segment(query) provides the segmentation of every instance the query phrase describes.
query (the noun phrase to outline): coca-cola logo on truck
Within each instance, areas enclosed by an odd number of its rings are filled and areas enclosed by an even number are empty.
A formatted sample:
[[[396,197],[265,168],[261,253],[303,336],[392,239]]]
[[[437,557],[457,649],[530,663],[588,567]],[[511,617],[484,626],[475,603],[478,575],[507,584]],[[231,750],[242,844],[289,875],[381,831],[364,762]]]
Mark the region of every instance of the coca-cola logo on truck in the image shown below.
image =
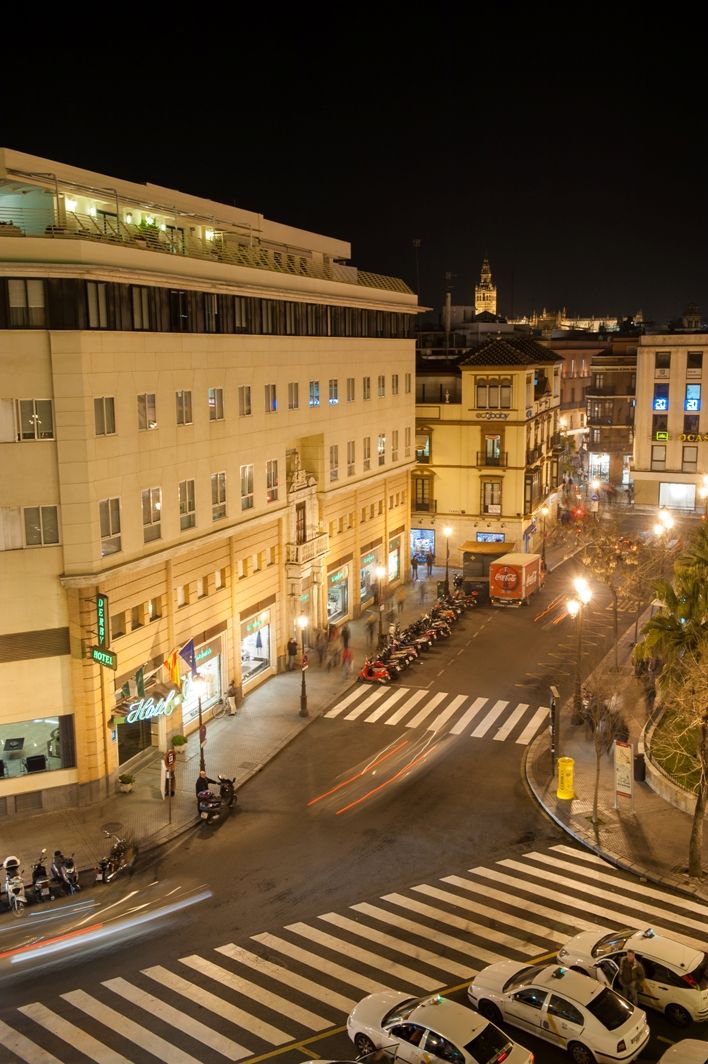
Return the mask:
[[[518,574],[517,570],[507,566],[503,566],[495,571],[494,578],[494,582],[505,590],[511,590],[517,586],[518,582]]]

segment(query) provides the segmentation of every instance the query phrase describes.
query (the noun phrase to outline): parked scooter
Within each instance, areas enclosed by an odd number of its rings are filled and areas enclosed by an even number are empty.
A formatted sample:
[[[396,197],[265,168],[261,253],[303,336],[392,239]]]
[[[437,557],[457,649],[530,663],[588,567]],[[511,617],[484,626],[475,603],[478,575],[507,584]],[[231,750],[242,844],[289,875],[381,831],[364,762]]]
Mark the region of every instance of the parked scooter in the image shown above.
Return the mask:
[[[391,674],[387,668],[379,661],[373,661],[367,658],[364,663],[356,679],[360,682],[387,684],[391,681]]]
[[[8,909],[17,917],[23,916],[27,902],[24,882],[21,872],[19,859],[15,855],[10,855],[2,862],[5,875],[3,889],[7,896]]]
[[[206,822],[218,821],[224,812],[230,810],[237,800],[234,786],[235,778],[230,779],[219,774],[218,778],[219,784],[219,793],[206,789],[200,792],[197,797],[198,810],[200,819]]]
[[[96,882],[109,883],[119,875],[125,872],[132,874],[138,855],[138,847],[134,842],[120,837],[104,829],[104,834],[106,838],[114,840],[109,854],[100,860],[96,869]]]
[[[73,855],[68,856],[64,856],[61,850],[55,850],[51,868],[51,873],[54,880],[58,881],[61,887],[66,894],[73,894],[77,892],[81,889],[78,878],[78,874]]]
[[[47,873],[46,864],[46,848],[43,848],[40,855],[37,860],[32,866],[32,884],[34,899],[36,902],[40,902],[53,900],[53,896],[50,884],[50,879]]]

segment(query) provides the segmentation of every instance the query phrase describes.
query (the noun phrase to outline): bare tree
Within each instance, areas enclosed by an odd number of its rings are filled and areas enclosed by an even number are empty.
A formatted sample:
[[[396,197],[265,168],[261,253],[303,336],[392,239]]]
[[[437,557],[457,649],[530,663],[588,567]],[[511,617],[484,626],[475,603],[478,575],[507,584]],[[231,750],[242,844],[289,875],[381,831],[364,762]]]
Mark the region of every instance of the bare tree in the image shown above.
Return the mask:
[[[606,667],[601,666],[593,673],[591,682],[586,685],[584,692],[582,714],[586,729],[586,736],[592,741],[595,754],[595,773],[593,798],[592,823],[596,828],[599,822],[598,813],[599,788],[602,756],[610,753],[616,739],[628,739],[628,730],[623,714],[625,699],[631,696],[631,680]]]
[[[634,596],[637,592],[637,580],[639,572],[645,569],[645,550],[640,540],[625,535],[621,532],[616,519],[606,518],[602,520],[587,522],[581,535],[581,561],[595,578],[606,585],[612,596],[614,635],[614,670],[618,671],[619,609],[619,598],[623,595]]]

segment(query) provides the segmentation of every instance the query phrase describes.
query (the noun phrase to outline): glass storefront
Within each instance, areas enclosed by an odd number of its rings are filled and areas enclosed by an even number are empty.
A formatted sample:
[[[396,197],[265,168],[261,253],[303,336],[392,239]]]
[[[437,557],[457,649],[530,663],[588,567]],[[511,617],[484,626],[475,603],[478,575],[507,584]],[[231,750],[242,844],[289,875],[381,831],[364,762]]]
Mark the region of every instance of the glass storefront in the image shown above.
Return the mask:
[[[376,568],[381,564],[380,559],[381,552],[380,547],[366,553],[361,557],[360,568],[360,602],[363,603],[372,599],[375,597],[377,581],[376,572]]]
[[[271,646],[271,617],[270,610],[265,610],[243,622],[241,626],[241,651],[242,683],[245,685],[271,666],[272,657]]]
[[[388,578],[389,582],[399,579],[401,572],[401,537],[397,536],[389,541],[388,564]]]
[[[418,528],[420,529],[412,529],[410,533],[410,550],[411,558],[416,557],[419,564],[424,564],[429,551],[435,558],[435,531],[431,529]]]
[[[659,506],[672,509],[694,510],[696,505],[696,484],[682,483],[660,482],[659,489]]]
[[[126,697],[124,693],[128,685],[118,687],[116,696],[119,700],[114,711],[115,736],[118,746],[118,761],[121,766],[143,751],[157,745],[157,733],[159,718],[163,716],[170,718],[176,712],[179,720],[180,694],[174,685],[154,682],[158,671],[145,678],[144,694],[134,690]]]
[[[31,719],[0,726],[0,779],[39,772],[75,767],[74,715]]]
[[[328,621],[332,623],[346,616],[349,609],[349,566],[345,565],[328,574],[327,585],[327,605]]]
[[[209,719],[211,707],[220,702],[222,696],[221,649],[220,639],[196,648],[196,660],[198,676],[203,682],[201,695],[203,720]],[[190,723],[198,719],[199,709],[199,698],[194,688],[192,674],[188,672],[182,676],[182,714],[183,728],[187,728]]]

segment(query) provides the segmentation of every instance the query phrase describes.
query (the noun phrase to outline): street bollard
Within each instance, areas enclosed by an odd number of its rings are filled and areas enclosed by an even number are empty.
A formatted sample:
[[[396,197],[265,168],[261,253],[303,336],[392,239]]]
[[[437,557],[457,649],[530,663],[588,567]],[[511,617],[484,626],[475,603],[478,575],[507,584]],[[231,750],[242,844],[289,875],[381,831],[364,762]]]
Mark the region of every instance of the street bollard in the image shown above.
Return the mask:
[[[558,771],[558,775],[557,798],[571,800],[575,798],[574,785],[574,759],[569,757],[561,757],[557,759]]]

